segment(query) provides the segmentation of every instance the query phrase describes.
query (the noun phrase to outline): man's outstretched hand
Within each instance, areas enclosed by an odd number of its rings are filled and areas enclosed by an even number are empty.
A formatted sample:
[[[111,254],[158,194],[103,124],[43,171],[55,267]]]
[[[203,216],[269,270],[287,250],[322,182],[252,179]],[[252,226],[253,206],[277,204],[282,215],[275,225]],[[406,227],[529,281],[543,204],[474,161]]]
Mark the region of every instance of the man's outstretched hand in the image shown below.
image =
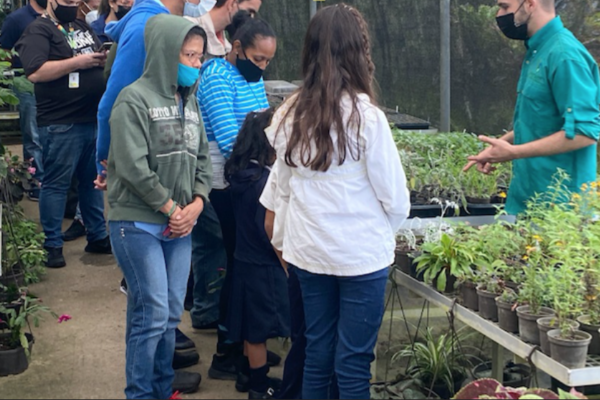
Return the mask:
[[[491,145],[477,155],[468,157],[468,162],[463,171],[467,171],[474,166],[477,165],[477,170],[485,174],[489,174],[495,170],[493,164],[505,162],[513,160],[515,157],[514,150],[514,146],[505,140],[492,138],[485,136],[479,136],[479,140]]]

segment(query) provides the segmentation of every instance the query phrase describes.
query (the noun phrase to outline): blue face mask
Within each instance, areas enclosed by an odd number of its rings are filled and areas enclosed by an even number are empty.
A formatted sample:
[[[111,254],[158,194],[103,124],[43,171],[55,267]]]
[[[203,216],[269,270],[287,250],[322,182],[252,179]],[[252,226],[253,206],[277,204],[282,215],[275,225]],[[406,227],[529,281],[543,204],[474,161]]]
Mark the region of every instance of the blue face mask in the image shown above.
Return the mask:
[[[203,15],[207,13],[215,6],[216,0],[201,0],[199,4],[193,4],[186,0],[184,7],[184,16],[195,18],[201,17]]]
[[[182,87],[190,87],[194,85],[199,78],[200,74],[200,69],[195,68],[179,63],[178,68],[178,85]]]

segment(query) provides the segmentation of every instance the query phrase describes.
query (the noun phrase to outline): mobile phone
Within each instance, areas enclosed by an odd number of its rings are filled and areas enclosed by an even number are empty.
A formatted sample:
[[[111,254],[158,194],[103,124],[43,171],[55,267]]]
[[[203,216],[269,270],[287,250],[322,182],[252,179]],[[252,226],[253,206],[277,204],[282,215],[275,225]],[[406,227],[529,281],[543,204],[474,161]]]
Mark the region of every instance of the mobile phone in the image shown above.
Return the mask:
[[[99,53],[107,51],[112,47],[113,43],[114,42],[106,42],[101,45],[101,47],[96,51]]]

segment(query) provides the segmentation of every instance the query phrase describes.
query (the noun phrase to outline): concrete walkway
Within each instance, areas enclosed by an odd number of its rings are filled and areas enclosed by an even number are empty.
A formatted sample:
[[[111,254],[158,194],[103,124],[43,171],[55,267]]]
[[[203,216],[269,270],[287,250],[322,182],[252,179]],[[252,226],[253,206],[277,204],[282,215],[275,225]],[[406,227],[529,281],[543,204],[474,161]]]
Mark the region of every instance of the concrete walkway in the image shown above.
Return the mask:
[[[122,276],[113,257],[84,254],[85,238],[76,241],[65,244],[64,251],[68,266],[59,270],[49,270],[42,283],[31,286],[31,291],[40,298],[58,314],[69,314],[73,320],[60,324],[49,317],[34,331],[36,342],[32,352],[31,364],[26,373],[16,376],[0,378],[0,399],[29,399],[40,398],[57,399],[90,398],[116,399],[124,398],[123,390],[125,386],[125,322],[126,298],[118,289]],[[216,343],[216,331],[204,333],[195,332],[191,327],[187,311],[181,329],[194,340],[201,359],[200,364],[187,370],[202,373],[203,380],[199,392],[182,398],[197,399],[247,399],[247,394],[236,393],[233,382],[210,380],[207,375]],[[28,217],[39,222],[38,204],[25,200],[21,203]],[[283,352],[277,341],[268,347],[279,354]],[[272,369],[272,376],[282,376],[282,366]],[[63,223],[66,230],[71,221],[67,220]],[[20,150],[13,150],[15,154],[20,154]]]

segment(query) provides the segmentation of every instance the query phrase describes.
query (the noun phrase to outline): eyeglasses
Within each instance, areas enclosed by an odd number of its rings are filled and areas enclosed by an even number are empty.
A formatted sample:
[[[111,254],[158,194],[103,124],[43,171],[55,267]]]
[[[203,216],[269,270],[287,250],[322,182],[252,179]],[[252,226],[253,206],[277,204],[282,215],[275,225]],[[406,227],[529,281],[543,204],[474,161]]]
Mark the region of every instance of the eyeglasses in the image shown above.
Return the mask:
[[[200,53],[192,52],[183,52],[183,55],[187,57],[190,62],[193,63],[196,61],[203,63],[204,61],[204,54]]]

